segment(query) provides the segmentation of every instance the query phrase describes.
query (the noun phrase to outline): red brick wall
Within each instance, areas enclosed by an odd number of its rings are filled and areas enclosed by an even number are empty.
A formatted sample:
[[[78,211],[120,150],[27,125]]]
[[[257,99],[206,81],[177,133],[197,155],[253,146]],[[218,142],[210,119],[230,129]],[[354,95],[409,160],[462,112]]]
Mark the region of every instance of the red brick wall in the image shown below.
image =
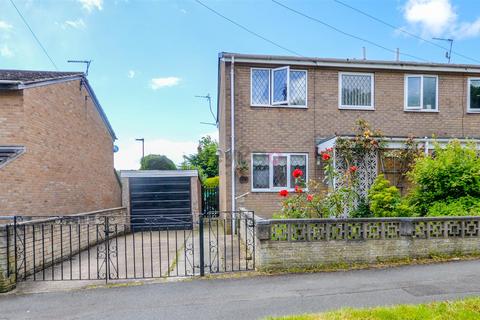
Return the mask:
[[[235,147],[242,152],[250,164],[250,156],[252,152],[309,152],[309,177],[320,179],[322,168],[316,165],[315,143],[318,139],[354,133],[355,122],[359,117],[367,120],[373,127],[381,130],[387,136],[413,136],[462,137],[480,137],[480,114],[466,114],[466,103],[467,75],[438,73],[439,85],[439,113],[404,112],[404,72],[393,71],[333,69],[319,68],[295,68],[308,70],[308,109],[276,108],[259,108],[250,106],[250,68],[259,65],[248,65],[237,63],[235,67]],[[345,110],[338,110],[338,71],[373,72],[375,79],[375,111]],[[220,109],[220,146],[225,150],[230,149],[230,63],[220,70],[222,75]],[[251,193],[238,202],[238,207],[243,206],[254,211],[258,216],[268,217],[280,209],[280,200],[277,193]],[[226,182],[220,189],[221,193],[220,198],[222,210],[230,209],[230,152],[220,157],[220,167],[221,183]],[[250,176],[248,183],[242,184],[237,180],[236,196],[250,191]]]
[[[36,215],[76,213],[121,206],[120,186],[114,174],[113,157],[113,141],[91,99],[84,88],[80,89],[80,84],[78,80],[26,89],[22,92],[0,92],[0,122],[6,118],[7,126],[0,124],[0,145],[24,145],[27,152],[0,169],[0,215]]]

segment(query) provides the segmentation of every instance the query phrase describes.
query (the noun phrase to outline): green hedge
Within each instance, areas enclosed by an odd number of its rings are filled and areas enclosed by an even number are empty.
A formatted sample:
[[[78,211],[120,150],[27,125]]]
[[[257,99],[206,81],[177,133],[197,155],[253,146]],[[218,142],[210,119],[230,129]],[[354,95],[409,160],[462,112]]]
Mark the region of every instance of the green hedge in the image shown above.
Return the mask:
[[[214,188],[219,186],[219,176],[214,177],[208,178],[204,180],[203,185],[208,188]]]

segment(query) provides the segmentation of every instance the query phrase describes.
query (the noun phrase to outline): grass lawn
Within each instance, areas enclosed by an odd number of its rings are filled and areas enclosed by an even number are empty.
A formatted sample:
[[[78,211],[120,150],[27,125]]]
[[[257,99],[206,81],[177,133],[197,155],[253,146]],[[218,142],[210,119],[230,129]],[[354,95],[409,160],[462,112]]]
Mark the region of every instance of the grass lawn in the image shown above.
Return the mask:
[[[476,319],[480,319],[480,297],[475,298],[469,298],[462,300],[438,302],[416,305],[401,305],[390,307],[379,307],[367,309],[356,309],[348,308],[325,313],[288,316],[284,317],[276,317],[266,318],[272,320],[349,320],[353,319],[374,320],[427,320],[431,319],[440,320],[460,319],[465,320]]]

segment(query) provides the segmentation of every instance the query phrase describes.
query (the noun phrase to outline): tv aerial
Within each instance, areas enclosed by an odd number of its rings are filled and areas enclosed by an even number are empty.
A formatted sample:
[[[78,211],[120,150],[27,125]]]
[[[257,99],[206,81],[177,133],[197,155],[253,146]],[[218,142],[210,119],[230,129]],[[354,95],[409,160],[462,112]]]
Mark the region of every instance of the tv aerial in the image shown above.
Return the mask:
[[[88,76],[89,68],[92,61],[93,60],[69,60],[66,62],[71,63],[79,63],[86,64],[86,68],[85,75]]]

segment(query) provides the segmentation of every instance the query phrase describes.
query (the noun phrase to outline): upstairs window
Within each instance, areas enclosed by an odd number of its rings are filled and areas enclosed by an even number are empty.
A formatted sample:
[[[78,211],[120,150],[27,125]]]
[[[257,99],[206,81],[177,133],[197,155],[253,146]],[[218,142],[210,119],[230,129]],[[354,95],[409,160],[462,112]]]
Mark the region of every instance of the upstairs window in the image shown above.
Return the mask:
[[[278,106],[307,107],[307,71],[303,70],[291,70],[288,66],[274,69],[258,68],[251,68],[251,106]]]
[[[374,75],[370,73],[343,73],[339,73],[339,109],[347,109],[374,110]]]
[[[480,78],[469,78],[468,81],[468,95],[467,99],[468,107],[468,112],[480,112]]]
[[[407,75],[405,78],[405,110],[412,111],[438,111],[438,80],[437,76],[425,75]]]
[[[294,170],[298,168],[302,170],[304,174],[303,179],[308,182],[307,154],[287,154],[265,153],[256,153],[252,155],[252,191],[276,191],[284,189],[294,190],[295,180],[292,175]]]

